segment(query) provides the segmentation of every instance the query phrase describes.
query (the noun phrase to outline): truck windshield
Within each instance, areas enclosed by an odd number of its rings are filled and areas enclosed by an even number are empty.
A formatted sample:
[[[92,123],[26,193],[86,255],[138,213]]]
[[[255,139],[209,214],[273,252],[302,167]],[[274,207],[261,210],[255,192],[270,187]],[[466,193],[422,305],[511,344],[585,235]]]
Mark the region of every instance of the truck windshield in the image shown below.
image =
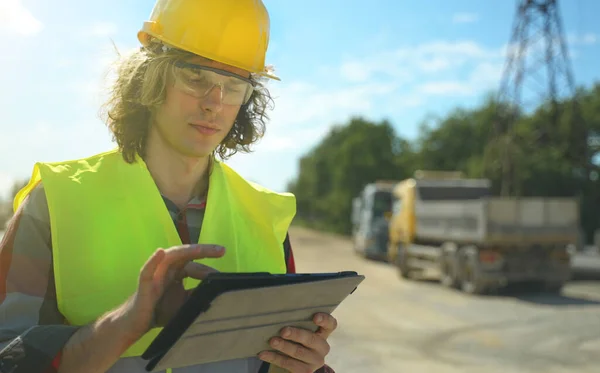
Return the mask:
[[[392,207],[392,196],[391,192],[378,191],[374,194],[373,203],[373,215],[377,217],[382,217],[386,211],[391,211]]]

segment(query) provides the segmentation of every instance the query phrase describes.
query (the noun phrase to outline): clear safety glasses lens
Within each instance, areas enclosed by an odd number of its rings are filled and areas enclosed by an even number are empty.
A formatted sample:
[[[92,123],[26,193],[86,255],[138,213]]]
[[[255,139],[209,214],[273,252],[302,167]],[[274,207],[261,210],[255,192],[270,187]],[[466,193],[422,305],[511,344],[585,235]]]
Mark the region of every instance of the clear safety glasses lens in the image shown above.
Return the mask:
[[[186,93],[198,98],[202,98],[211,93],[213,89],[218,89],[221,95],[221,103],[227,105],[243,105],[247,103],[253,91],[253,85],[250,79],[242,77],[230,72],[205,66],[181,62],[175,64],[175,86]]]

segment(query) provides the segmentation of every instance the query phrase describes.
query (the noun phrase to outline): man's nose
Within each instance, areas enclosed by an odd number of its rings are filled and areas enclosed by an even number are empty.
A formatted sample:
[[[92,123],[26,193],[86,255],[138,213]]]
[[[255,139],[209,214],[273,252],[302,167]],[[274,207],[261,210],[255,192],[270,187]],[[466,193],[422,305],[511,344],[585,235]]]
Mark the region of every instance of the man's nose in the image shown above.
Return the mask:
[[[201,101],[200,104],[203,110],[207,111],[216,112],[220,112],[222,109],[222,93],[223,91],[221,85],[216,84],[211,88],[209,89]]]

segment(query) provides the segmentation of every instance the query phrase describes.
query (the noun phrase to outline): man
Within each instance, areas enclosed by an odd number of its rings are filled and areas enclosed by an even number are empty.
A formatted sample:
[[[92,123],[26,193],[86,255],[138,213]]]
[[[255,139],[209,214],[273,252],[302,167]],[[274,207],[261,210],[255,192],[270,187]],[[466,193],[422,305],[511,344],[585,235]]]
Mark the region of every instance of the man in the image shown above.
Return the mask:
[[[226,158],[252,144],[262,133],[270,96],[260,79],[275,78],[264,65],[269,36],[269,17],[260,0],[158,0],[150,17],[138,35],[142,48],[121,60],[110,99],[106,105],[107,122],[119,149],[78,160],[36,164],[30,182],[15,198],[15,214],[0,248],[0,337],[6,346],[0,354],[0,372],[81,372],[144,373],[145,362],[139,356],[184,301],[190,289],[210,271],[286,273],[295,271],[287,230],[296,210],[293,195],[275,193],[247,181],[215,157]],[[252,373],[274,371],[279,367],[295,373],[332,371],[323,362],[330,349],[326,338],[336,329],[336,320],[328,314],[317,314],[314,321],[319,327],[316,333],[287,327],[271,340],[272,351],[265,351],[257,357],[172,370],[176,373],[199,372]]]

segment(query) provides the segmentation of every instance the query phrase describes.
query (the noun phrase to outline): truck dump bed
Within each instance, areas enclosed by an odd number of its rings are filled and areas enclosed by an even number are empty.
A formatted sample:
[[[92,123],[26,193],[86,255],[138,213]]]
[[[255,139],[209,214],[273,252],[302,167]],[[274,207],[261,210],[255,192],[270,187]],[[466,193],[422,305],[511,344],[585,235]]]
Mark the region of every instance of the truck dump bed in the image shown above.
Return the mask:
[[[417,181],[417,197],[415,203],[416,239],[433,242],[491,243],[515,244],[540,243],[565,244],[577,242],[579,227],[579,207],[576,199],[566,198],[506,198],[489,196],[489,183],[484,180],[454,180],[450,181]]]
[[[485,201],[487,223],[486,236],[486,241],[504,241],[511,240],[562,243],[574,243],[578,242],[579,226],[579,210],[577,200],[568,198],[527,198],[521,199],[491,198]]]

